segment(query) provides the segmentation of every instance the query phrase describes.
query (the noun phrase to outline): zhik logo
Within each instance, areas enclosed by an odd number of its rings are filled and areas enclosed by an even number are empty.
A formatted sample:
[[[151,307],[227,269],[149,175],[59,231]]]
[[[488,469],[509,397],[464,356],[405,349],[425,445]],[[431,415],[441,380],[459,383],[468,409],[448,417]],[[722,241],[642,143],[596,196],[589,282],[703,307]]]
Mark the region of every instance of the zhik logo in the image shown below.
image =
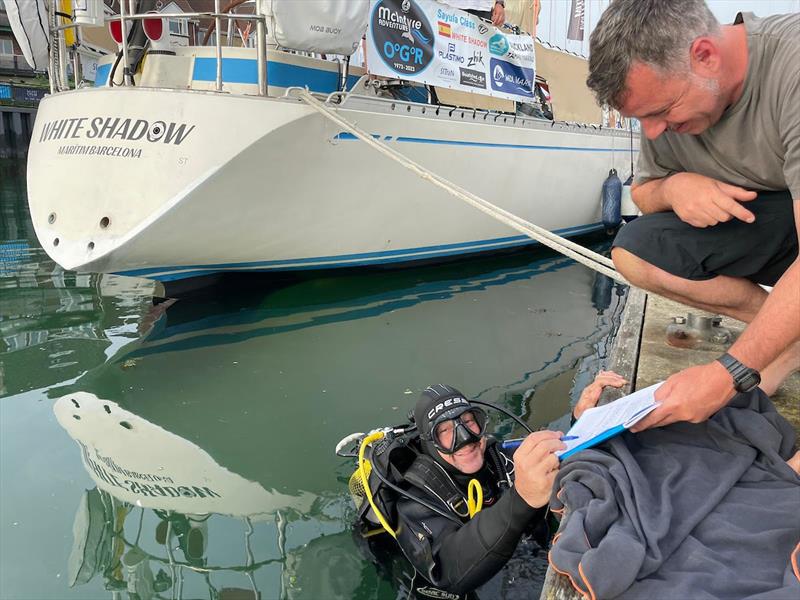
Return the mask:
[[[468,58],[468,62],[467,66],[470,67],[476,66],[479,64],[484,66],[483,56],[480,51],[474,51],[472,56]]]

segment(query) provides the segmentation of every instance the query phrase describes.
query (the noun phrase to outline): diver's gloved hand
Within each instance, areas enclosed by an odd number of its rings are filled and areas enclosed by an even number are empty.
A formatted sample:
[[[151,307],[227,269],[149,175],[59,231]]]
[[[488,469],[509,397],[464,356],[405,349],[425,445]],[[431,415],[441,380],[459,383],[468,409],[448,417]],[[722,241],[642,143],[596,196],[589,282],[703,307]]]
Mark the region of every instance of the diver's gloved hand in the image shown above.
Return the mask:
[[[539,431],[529,435],[514,453],[515,482],[514,487],[517,492],[528,505],[534,508],[540,508],[548,503],[559,466],[559,459],[554,453],[559,450],[563,450],[567,446],[559,439],[564,435],[560,432],[546,431]]]
[[[623,377],[612,371],[600,371],[592,383],[585,387],[573,411],[574,418],[577,420],[588,409],[596,406],[605,387],[609,386],[617,388],[624,386],[627,382]]]

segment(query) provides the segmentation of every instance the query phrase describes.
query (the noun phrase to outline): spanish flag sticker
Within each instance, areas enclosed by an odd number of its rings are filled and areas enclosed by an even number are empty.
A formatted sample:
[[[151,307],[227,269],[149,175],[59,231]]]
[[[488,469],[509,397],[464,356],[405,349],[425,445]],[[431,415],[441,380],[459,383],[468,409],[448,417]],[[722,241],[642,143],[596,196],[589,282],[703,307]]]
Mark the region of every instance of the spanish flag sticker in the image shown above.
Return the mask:
[[[438,31],[439,35],[446,37],[451,37],[451,24],[439,21],[438,24]]]

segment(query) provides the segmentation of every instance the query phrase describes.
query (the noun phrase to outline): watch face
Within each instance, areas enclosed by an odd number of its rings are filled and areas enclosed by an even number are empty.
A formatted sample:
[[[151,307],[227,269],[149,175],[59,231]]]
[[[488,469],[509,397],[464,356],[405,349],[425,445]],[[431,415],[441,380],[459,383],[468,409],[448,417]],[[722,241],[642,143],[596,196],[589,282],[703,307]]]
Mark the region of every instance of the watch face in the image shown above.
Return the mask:
[[[735,387],[740,392],[748,392],[756,388],[760,384],[761,380],[760,374],[754,370],[750,370],[742,376],[741,379]]]

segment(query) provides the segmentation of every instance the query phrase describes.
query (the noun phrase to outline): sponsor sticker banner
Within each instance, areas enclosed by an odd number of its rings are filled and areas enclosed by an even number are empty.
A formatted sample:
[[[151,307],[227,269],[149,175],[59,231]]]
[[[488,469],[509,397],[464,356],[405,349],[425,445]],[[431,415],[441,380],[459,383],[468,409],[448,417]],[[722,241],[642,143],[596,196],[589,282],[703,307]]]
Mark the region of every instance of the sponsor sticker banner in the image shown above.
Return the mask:
[[[532,102],[534,97],[535,66],[534,43],[531,36],[508,34],[475,16],[432,0],[372,0],[367,36],[367,60],[370,74],[403,79],[441,87],[476,93],[524,102]]]

